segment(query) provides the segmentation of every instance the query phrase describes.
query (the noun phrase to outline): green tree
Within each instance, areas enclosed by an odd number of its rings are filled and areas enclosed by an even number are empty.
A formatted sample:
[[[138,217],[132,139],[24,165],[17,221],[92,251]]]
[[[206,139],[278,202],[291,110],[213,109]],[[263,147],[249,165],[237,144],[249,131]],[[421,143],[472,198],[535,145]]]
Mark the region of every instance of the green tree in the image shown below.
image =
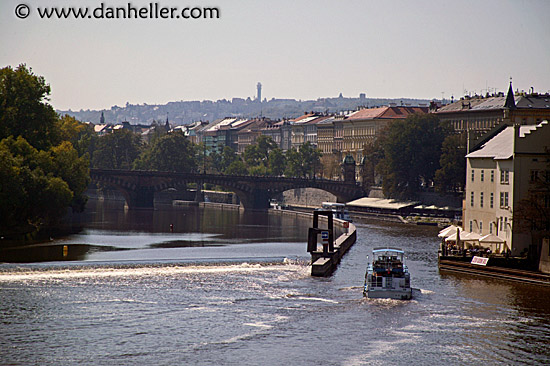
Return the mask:
[[[322,172],[322,166],[320,160],[322,153],[317,149],[313,147],[309,141],[300,146],[298,150],[292,149],[287,151],[286,156],[286,169],[285,174],[289,176],[300,177],[305,178],[309,177],[309,178],[313,177],[318,173]]]
[[[339,154],[328,154],[321,157],[321,165],[323,168],[322,173],[323,177],[330,179],[334,179],[335,177],[339,177],[341,174],[341,164],[342,160]]]
[[[262,164],[262,154],[261,154],[257,144],[252,144],[247,146],[246,147],[242,156],[244,161],[249,168]]]
[[[279,175],[282,169],[281,165],[284,165],[284,159],[282,156],[282,151],[277,151],[279,149],[276,143],[270,137],[262,135],[258,137],[255,144],[247,146],[243,154],[243,159],[252,175]],[[273,157],[270,159],[273,154]]]
[[[94,168],[109,169],[124,169],[128,170],[132,168],[134,162],[138,157],[143,149],[143,145],[139,136],[131,131],[124,129],[120,129],[100,137],[97,141],[96,148],[92,156],[92,165]]]
[[[0,69],[0,140],[10,136],[22,136],[32,146],[38,149],[47,149],[61,142],[61,138],[57,126],[58,117],[53,108],[46,102],[50,92],[50,88],[43,77],[34,75],[31,69],[22,64],[14,70],[10,66]]]
[[[301,158],[299,153],[296,149],[292,148],[286,152],[286,159],[287,163],[285,171],[285,176],[296,177],[302,177],[304,176]]]
[[[440,159],[440,164],[441,168],[436,171],[434,182],[437,190],[443,192],[450,192],[448,191],[458,192],[463,191],[466,178],[466,140],[465,135],[454,134],[449,136],[442,142],[442,149]]]
[[[320,162],[320,159],[322,155],[321,151],[318,149],[313,147],[309,141],[300,146],[299,153],[302,159],[302,163],[303,171],[307,177],[314,177],[318,173],[322,172],[322,166]]]
[[[206,163],[206,171],[210,173],[214,173],[218,174],[222,172],[224,167],[223,168],[222,161],[222,155],[216,151],[212,151],[209,155],[207,155],[205,159]]]
[[[90,181],[89,172],[89,161],[86,153],[84,157],[79,157],[77,152],[69,141],[66,141],[51,149],[51,154],[53,166],[51,171],[55,176],[60,178],[67,183],[72,195],[71,207],[75,210],[80,212],[84,210],[85,205],[87,201],[87,196],[85,196],[85,191]]]
[[[430,114],[414,114],[401,121],[396,121],[389,125],[381,145],[383,156],[377,166],[377,170],[382,176],[382,184],[385,195],[389,197],[405,199],[415,198],[422,185],[427,186],[432,184],[436,170],[440,168],[439,163],[442,143],[448,133],[448,129],[440,123],[437,116]]]
[[[147,148],[143,152],[135,164],[136,169],[178,172],[191,172],[196,170],[197,166],[195,146],[181,133],[177,132],[173,132],[160,137],[156,140]]]
[[[269,154],[268,161],[268,166],[269,174],[275,176],[279,176],[283,174],[285,170],[286,164],[286,158],[284,154],[280,148],[276,147],[276,148],[272,150]]]
[[[247,175],[248,171],[246,166],[243,161],[239,159],[234,161],[225,169],[224,173],[230,175]]]
[[[95,132],[92,124],[84,123],[69,115],[65,115],[59,118],[58,123],[60,130],[61,139],[64,141],[69,141],[77,151],[79,156],[85,155],[92,156],[98,138]]]
[[[10,229],[19,229],[23,226],[28,225],[26,218],[27,204],[30,203],[23,183],[23,175],[22,158],[14,156],[4,142],[5,140],[0,141],[0,216],[3,220],[0,220],[0,231],[5,232]]]
[[[224,172],[232,163],[238,160],[240,160],[239,156],[237,155],[234,149],[229,146],[225,146],[223,149],[221,156],[221,164],[223,168]]]
[[[78,184],[79,171],[71,171],[67,164],[67,156],[60,159],[60,155],[68,155],[77,156],[76,152],[70,143],[63,144],[51,151],[40,151],[31,146],[22,136],[17,138],[9,137],[0,141],[0,155],[2,163],[0,165],[0,211],[2,218],[0,225],[1,232],[26,231],[39,229],[44,225],[52,225],[58,222],[63,216],[68,206],[72,204],[77,205],[74,200],[75,195],[70,186],[59,171],[67,171],[72,177],[71,184],[82,200],[82,195],[87,183],[86,178],[82,183]],[[84,167],[85,172],[81,173],[87,178],[87,163],[77,158],[77,162]]]
[[[82,156],[75,150],[71,141],[76,141],[84,129],[78,121],[68,117],[59,119],[52,107],[45,102],[51,90],[42,77],[34,75],[25,65],[20,65],[16,70],[7,67],[0,70],[0,218],[0,229],[1,233],[26,232],[33,231],[56,223],[63,217],[69,205],[76,210],[82,210],[86,201],[84,192],[89,181],[88,162],[87,155]]]

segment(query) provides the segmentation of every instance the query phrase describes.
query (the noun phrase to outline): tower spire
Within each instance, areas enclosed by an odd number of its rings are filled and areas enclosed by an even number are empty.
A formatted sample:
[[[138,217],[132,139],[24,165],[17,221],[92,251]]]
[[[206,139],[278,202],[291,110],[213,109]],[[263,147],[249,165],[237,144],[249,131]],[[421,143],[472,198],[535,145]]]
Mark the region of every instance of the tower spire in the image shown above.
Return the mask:
[[[512,79],[510,76],[510,82],[509,89],[507,94],[506,101],[504,107],[509,109],[511,110],[516,108],[516,107],[513,90],[512,85]]]

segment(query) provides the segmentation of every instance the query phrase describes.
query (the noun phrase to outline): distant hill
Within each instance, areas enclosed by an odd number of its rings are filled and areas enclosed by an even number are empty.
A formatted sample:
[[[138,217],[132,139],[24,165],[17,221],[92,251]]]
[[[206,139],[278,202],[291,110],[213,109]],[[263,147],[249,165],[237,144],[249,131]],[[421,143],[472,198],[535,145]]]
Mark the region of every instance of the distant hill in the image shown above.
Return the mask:
[[[99,123],[102,111],[108,124],[127,121],[133,124],[149,124],[154,121],[164,121],[168,118],[173,125],[187,124],[196,121],[212,121],[219,118],[234,116],[239,117],[255,117],[262,116],[274,119],[294,118],[310,111],[337,113],[356,110],[360,107],[373,107],[387,105],[391,103],[398,105],[409,105],[416,106],[421,104],[428,105],[430,101],[425,99],[411,99],[405,98],[397,99],[351,98],[338,97],[334,98],[320,98],[316,100],[273,99],[260,102],[250,99],[234,98],[230,100],[223,99],[216,101],[205,100],[201,101],[184,101],[172,102],[162,105],[134,105],[127,103],[125,107],[114,106],[107,110],[82,110],[78,111],[66,110],[56,110],[62,115],[66,114],[76,117],[79,121]]]

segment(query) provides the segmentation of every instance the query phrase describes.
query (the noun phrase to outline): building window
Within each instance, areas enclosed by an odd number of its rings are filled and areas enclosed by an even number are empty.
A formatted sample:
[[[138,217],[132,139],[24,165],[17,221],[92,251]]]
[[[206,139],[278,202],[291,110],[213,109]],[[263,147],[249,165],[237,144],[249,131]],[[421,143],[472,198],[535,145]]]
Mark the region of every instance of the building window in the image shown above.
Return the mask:
[[[493,224],[494,223],[490,222],[489,229],[489,234],[492,234],[493,232]]]
[[[490,193],[490,208],[493,208],[494,206],[494,193]]]
[[[473,223],[470,219],[469,226],[469,231],[472,232],[473,227]]]
[[[504,231],[507,232],[508,230],[508,222],[507,218],[504,218]]]
[[[483,228],[483,223],[481,220],[479,223],[479,233],[482,234]]]
[[[474,182],[474,178],[475,176],[473,168],[471,171],[471,181]]]
[[[480,177],[481,182],[485,181],[484,180],[484,170],[481,170]]]
[[[531,170],[530,175],[530,182],[533,183],[537,181],[539,177],[539,171],[537,170]]]
[[[484,194],[483,192],[480,192],[480,207],[483,208]]]
[[[509,193],[507,192],[500,192],[500,208],[504,208],[508,207],[509,201]]]
[[[509,171],[507,170],[501,170],[501,172],[500,177],[501,175],[500,183],[503,184],[509,184]]]
[[[471,207],[475,206],[474,205],[474,192],[471,192],[471,200],[470,198]]]

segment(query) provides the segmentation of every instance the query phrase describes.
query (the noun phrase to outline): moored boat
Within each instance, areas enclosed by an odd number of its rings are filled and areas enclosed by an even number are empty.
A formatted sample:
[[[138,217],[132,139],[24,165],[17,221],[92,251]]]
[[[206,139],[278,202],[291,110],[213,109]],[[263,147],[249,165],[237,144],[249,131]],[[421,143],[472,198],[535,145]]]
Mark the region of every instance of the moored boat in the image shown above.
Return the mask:
[[[346,210],[346,205],[343,203],[324,202],[323,201],[321,210],[329,210],[333,212],[334,218],[347,221],[352,223],[352,220],[347,209]]]
[[[363,295],[369,298],[383,298],[407,300],[412,298],[412,290],[410,284],[410,274],[407,267],[404,262],[404,251],[396,248],[374,248],[372,261],[368,266],[365,278],[364,290]]]

